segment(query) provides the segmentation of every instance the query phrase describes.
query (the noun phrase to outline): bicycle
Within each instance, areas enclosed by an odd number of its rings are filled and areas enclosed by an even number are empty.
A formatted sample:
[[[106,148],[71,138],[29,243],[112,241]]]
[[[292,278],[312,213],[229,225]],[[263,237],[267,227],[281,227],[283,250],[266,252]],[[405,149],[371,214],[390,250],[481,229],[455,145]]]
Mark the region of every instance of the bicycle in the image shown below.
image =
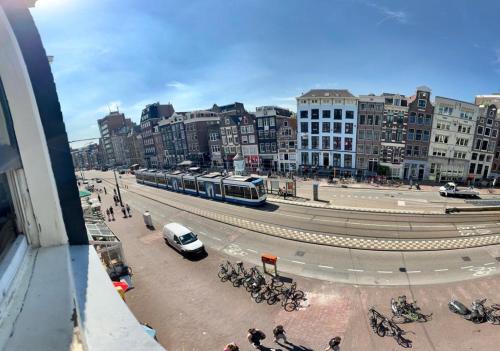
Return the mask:
[[[219,264],[219,269],[218,276],[221,280],[223,282],[230,280],[231,278],[235,273],[235,269],[233,265],[232,265],[230,261],[227,261],[223,264]]]
[[[373,307],[369,309],[369,313],[372,313],[369,317],[370,325],[372,329],[377,335],[381,337],[388,336],[392,336],[396,340],[399,345],[403,347],[408,348],[412,347],[412,341],[402,336],[407,333],[396,324],[377,311]]]
[[[395,323],[420,322],[426,322],[431,320],[432,314],[427,315],[420,312],[420,308],[416,305],[416,301],[409,303],[406,300],[406,296],[401,296],[396,300],[391,297],[391,307],[393,314],[391,320]]]
[[[242,285],[246,279],[250,277],[251,276],[251,272],[250,271],[246,271],[243,265],[243,262],[239,261],[235,264],[237,265],[236,269],[236,273],[237,275],[232,281],[234,287],[238,287]]]

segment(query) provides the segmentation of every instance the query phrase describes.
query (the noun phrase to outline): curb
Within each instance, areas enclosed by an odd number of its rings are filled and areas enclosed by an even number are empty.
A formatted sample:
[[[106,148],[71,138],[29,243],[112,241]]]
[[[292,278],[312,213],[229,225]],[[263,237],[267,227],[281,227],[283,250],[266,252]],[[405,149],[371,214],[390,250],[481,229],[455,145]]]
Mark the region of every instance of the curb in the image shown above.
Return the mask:
[[[500,211],[500,206],[482,206],[480,207],[450,207],[445,209],[445,213],[462,212],[474,212],[495,211]]]

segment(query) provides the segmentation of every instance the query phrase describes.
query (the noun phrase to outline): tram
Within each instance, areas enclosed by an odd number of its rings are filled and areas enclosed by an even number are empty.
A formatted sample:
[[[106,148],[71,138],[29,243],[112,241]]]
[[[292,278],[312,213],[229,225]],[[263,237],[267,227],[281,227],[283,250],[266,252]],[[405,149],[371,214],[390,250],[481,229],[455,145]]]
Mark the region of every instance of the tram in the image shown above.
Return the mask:
[[[264,183],[262,178],[247,176],[224,176],[217,172],[205,174],[185,173],[180,171],[166,172],[142,169],[135,171],[136,182],[142,184],[173,191],[215,200],[252,206],[258,206],[264,204],[266,200],[266,192],[264,187]]]

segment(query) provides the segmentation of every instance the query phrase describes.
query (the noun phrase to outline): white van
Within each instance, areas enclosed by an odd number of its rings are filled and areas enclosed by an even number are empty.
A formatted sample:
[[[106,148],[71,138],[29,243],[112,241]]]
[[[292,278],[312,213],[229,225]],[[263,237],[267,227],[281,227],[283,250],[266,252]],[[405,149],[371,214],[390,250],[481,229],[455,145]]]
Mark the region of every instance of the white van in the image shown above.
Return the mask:
[[[203,244],[194,233],[190,230],[182,225],[177,223],[168,223],[163,228],[163,235],[165,242],[173,247],[177,250],[182,253],[189,254],[200,254],[206,252]]]

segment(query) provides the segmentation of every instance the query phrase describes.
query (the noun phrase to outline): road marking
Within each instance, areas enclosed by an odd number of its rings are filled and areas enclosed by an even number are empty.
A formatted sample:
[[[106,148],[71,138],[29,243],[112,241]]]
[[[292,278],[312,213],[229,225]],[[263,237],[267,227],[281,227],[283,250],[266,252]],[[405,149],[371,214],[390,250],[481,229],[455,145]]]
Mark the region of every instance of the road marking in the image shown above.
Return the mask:
[[[390,271],[377,271],[378,273],[385,274],[390,274],[394,272]]]
[[[347,269],[348,271],[357,272],[364,272],[364,270],[360,269]]]
[[[446,271],[450,270],[446,268],[444,269],[436,269],[433,271],[438,272]]]
[[[488,262],[490,263],[485,263],[484,266],[491,265],[495,264],[495,262]]]
[[[257,253],[257,251],[256,250],[250,249],[247,248],[246,250],[253,253]]]
[[[464,266],[460,268],[462,269],[467,269],[475,267],[471,265],[472,266]]]
[[[410,274],[413,273],[421,273],[421,271],[417,270],[413,270],[415,271],[408,271],[406,272]]]
[[[305,265],[307,263],[300,261],[291,260],[291,262],[299,264],[301,264]]]
[[[207,236],[209,235],[204,232],[200,232],[202,231],[199,232],[197,233]]]
[[[217,237],[210,237],[213,239],[218,241],[222,241],[223,240]]]
[[[280,213],[278,215],[290,217],[304,219],[311,219],[311,217],[307,217],[294,215],[291,215]]]
[[[318,265],[319,268],[332,269],[334,269],[334,267],[330,266]]]

